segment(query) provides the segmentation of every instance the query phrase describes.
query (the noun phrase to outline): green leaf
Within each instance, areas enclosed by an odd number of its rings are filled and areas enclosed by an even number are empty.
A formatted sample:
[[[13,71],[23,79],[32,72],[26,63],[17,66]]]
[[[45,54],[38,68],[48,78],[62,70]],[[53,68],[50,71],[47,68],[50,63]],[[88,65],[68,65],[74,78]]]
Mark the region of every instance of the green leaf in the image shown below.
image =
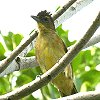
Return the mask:
[[[60,96],[60,92],[59,94],[58,90],[53,84],[49,83],[48,86],[50,93],[50,97],[54,99],[57,98],[61,97]]]
[[[36,99],[31,95],[29,95],[25,97],[20,100],[38,100]]]
[[[81,68],[80,67],[79,65],[82,64],[83,58],[83,56],[84,52],[82,50],[73,60],[71,64],[72,64],[74,72],[75,71],[76,71]]]
[[[5,36],[1,34],[8,49],[8,50],[12,50],[11,51],[17,46],[18,46],[21,41],[23,37],[21,34],[15,34],[11,32],[9,32],[7,36]]]
[[[13,33],[11,32],[9,32],[7,36],[3,36],[2,34],[2,36],[6,45],[9,51],[10,49],[12,51],[13,50],[13,46],[12,39]]]
[[[82,80],[78,77],[75,77],[75,84],[77,91],[81,91],[80,90],[82,84]]]
[[[81,92],[85,92],[91,90],[91,84],[87,81],[85,82],[81,85],[81,89],[80,90]]]
[[[2,60],[6,57],[4,56],[5,50],[1,42],[0,43],[0,60]]]
[[[89,65],[91,60],[92,60],[91,51],[90,50],[86,50],[86,52],[85,50],[83,56],[84,54],[84,58],[82,59],[85,59],[85,63]],[[87,55],[88,55],[88,56],[87,57]]]
[[[19,76],[18,77],[18,78],[16,82],[17,84],[17,86],[21,86],[27,83],[33,81],[31,80],[33,79],[28,76],[24,74],[23,74]]]
[[[61,7],[62,6],[58,6],[55,11],[55,12],[59,10]]]
[[[42,86],[41,91],[42,95],[44,99],[42,100],[48,100],[46,99],[50,97],[50,92],[47,85],[43,87]]]
[[[70,46],[76,42],[77,41],[70,42],[68,38],[68,30],[66,31],[62,29],[62,25],[60,25],[60,26],[56,28],[57,33],[58,35],[63,41],[67,47]]]
[[[5,93],[10,91],[10,85],[9,81],[5,78],[0,78],[0,94],[5,94]]]
[[[19,45],[19,44],[21,41],[23,37],[21,34],[13,34],[12,41],[13,39],[13,44],[14,48]]]
[[[0,55],[4,55],[5,51],[5,50],[1,42],[0,43]]]
[[[96,65],[100,64],[100,48],[93,47],[94,51],[93,49],[94,53],[92,56],[92,58],[94,62],[92,62],[96,64],[94,65]]]
[[[94,69],[95,70],[91,70],[87,72],[86,71],[83,75],[82,73],[80,78],[82,81],[83,82],[87,81],[88,82],[91,84],[91,88],[93,86],[94,87],[99,81],[100,83],[100,71],[98,71]]]
[[[35,56],[35,49],[34,48],[30,51],[29,52],[26,56],[28,57],[33,56]]]

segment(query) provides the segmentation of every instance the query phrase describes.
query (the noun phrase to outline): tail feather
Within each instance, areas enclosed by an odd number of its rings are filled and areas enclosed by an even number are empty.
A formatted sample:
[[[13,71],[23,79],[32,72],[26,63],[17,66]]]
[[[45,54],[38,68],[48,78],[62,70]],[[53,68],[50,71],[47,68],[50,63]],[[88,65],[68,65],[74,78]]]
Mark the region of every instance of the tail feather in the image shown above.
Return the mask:
[[[77,89],[76,88],[74,83],[73,82],[73,87],[72,91],[70,95],[78,93]],[[61,97],[62,97],[69,96],[61,91],[59,91],[61,95]]]
[[[79,92],[77,90],[74,83],[73,86],[72,93],[70,94],[75,94]]]

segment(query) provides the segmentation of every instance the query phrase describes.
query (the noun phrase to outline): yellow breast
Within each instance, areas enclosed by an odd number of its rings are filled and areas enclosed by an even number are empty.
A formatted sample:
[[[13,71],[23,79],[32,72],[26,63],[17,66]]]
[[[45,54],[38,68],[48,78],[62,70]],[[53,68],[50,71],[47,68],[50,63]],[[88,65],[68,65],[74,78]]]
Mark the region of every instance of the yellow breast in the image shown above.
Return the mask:
[[[65,53],[62,41],[55,33],[54,35],[50,36],[38,36],[36,43],[36,52],[37,60],[43,72],[44,72],[51,68],[57,61],[58,60],[62,57]]]

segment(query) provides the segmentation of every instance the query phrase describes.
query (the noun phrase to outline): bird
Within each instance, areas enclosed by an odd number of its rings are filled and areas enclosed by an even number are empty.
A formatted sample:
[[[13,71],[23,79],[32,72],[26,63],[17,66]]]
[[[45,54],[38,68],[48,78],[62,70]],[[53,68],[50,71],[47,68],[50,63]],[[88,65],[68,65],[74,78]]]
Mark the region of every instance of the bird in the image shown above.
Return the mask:
[[[53,19],[50,13],[45,10],[40,12],[36,15],[38,16],[31,16],[37,23],[39,33],[38,34],[35,45],[36,58],[43,73],[44,73],[54,66],[61,57],[63,57],[64,54],[67,53],[68,50],[63,41],[56,33],[56,31]],[[67,65],[63,72],[62,72],[55,78],[51,81],[58,89],[62,97],[77,93],[77,90],[73,81],[73,74],[71,65],[69,65],[71,64]]]

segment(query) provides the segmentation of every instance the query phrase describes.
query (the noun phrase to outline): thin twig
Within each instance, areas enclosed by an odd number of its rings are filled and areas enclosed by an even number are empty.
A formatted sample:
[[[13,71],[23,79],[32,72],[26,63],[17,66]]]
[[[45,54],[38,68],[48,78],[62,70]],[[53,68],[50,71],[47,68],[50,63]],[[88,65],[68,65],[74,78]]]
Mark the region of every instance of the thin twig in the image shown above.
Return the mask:
[[[4,95],[0,96],[0,100],[17,100],[23,97],[28,95],[33,92],[45,85],[58,75],[60,72],[64,70],[64,69],[72,60],[82,49],[89,40],[93,35],[97,29],[100,25],[100,13],[99,11],[98,15],[95,20],[86,33],[79,42],[77,42],[73,48],[68,51],[69,52],[65,54],[58,62],[59,63],[57,63],[49,70],[45,73],[39,77],[37,78],[33,81],[27,84],[26,84],[23,86],[11,92]]]
[[[95,44],[100,42],[100,34],[97,35],[92,37],[89,41],[83,48],[84,49],[91,46],[95,45]]]
[[[61,98],[55,99],[51,99],[54,100],[100,100],[100,92],[96,91],[90,91],[86,92],[82,92],[69,96]]]
[[[55,20],[63,14],[71,5],[77,1],[78,0],[71,0],[66,4],[57,12],[55,12],[57,13],[53,15],[53,20]]]

